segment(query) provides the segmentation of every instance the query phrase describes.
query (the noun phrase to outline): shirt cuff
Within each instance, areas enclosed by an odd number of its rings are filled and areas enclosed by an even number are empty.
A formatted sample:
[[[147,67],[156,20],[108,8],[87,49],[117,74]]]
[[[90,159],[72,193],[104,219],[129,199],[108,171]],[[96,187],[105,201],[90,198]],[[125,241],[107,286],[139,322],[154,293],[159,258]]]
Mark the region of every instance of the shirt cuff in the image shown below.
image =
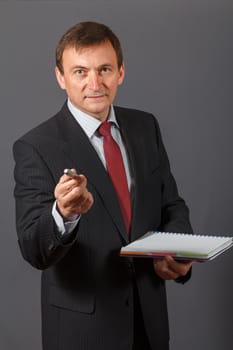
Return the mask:
[[[52,215],[56,224],[58,230],[61,235],[68,234],[72,232],[79,222],[81,217],[81,215],[78,215],[74,217],[74,219],[67,221],[65,221],[57,209],[56,201],[55,201],[52,208]]]

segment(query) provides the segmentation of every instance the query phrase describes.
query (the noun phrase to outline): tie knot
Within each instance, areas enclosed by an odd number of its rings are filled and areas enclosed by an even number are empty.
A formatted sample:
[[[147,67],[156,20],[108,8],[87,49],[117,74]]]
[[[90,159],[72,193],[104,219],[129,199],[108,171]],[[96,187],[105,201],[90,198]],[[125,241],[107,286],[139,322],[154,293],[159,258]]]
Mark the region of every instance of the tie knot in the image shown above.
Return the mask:
[[[104,122],[99,126],[98,130],[100,134],[101,135],[105,137],[106,136],[111,136],[111,123],[106,121]]]

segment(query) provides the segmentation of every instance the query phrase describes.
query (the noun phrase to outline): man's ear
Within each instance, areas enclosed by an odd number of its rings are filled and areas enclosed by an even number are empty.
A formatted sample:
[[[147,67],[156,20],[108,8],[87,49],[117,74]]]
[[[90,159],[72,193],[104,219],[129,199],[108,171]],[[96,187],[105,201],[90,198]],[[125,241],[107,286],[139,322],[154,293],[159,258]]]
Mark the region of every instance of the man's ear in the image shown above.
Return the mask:
[[[64,90],[66,89],[64,78],[64,76],[61,72],[57,66],[55,68],[55,73],[57,81],[61,89]]]
[[[119,70],[119,72],[118,85],[121,85],[123,83],[125,75],[125,66],[123,62]]]

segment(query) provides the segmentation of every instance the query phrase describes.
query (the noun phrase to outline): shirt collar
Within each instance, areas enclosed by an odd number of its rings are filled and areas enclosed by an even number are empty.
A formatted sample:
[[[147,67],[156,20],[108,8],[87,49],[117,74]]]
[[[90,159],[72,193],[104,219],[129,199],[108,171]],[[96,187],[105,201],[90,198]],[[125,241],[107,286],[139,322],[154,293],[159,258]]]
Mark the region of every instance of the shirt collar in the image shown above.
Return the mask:
[[[101,123],[99,120],[85,113],[76,107],[72,104],[69,98],[68,97],[67,103],[68,109],[69,109],[71,113],[87,135],[90,140],[93,137]],[[111,105],[109,115],[107,119],[109,121],[119,128],[119,126],[117,122],[113,105]]]

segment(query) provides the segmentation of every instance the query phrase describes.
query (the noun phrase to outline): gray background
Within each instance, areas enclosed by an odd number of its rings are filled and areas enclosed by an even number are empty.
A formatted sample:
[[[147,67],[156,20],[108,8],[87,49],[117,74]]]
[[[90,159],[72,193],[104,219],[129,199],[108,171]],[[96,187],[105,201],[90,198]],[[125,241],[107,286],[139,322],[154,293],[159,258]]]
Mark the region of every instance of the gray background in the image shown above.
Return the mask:
[[[173,171],[181,193],[188,203],[195,232],[233,235],[232,188],[233,168],[232,159],[233,63],[233,2],[224,0],[143,0],[85,0],[76,2],[66,1],[0,1],[0,67],[1,135],[0,139],[1,169],[1,203],[0,270],[1,281],[0,292],[0,346],[1,350],[26,349],[40,350],[40,273],[24,262],[18,249],[14,222],[12,142],[19,136],[56,112],[64,102],[64,94],[57,86],[54,75],[54,47],[65,30],[78,21],[91,20],[101,21],[111,26],[121,39],[125,55],[126,79],[118,94],[117,103],[149,111],[155,114],[159,121]],[[194,265],[192,280],[184,287],[168,281],[168,293],[171,333],[171,350],[184,349],[231,350],[233,342],[233,252],[229,251],[212,262]]]

